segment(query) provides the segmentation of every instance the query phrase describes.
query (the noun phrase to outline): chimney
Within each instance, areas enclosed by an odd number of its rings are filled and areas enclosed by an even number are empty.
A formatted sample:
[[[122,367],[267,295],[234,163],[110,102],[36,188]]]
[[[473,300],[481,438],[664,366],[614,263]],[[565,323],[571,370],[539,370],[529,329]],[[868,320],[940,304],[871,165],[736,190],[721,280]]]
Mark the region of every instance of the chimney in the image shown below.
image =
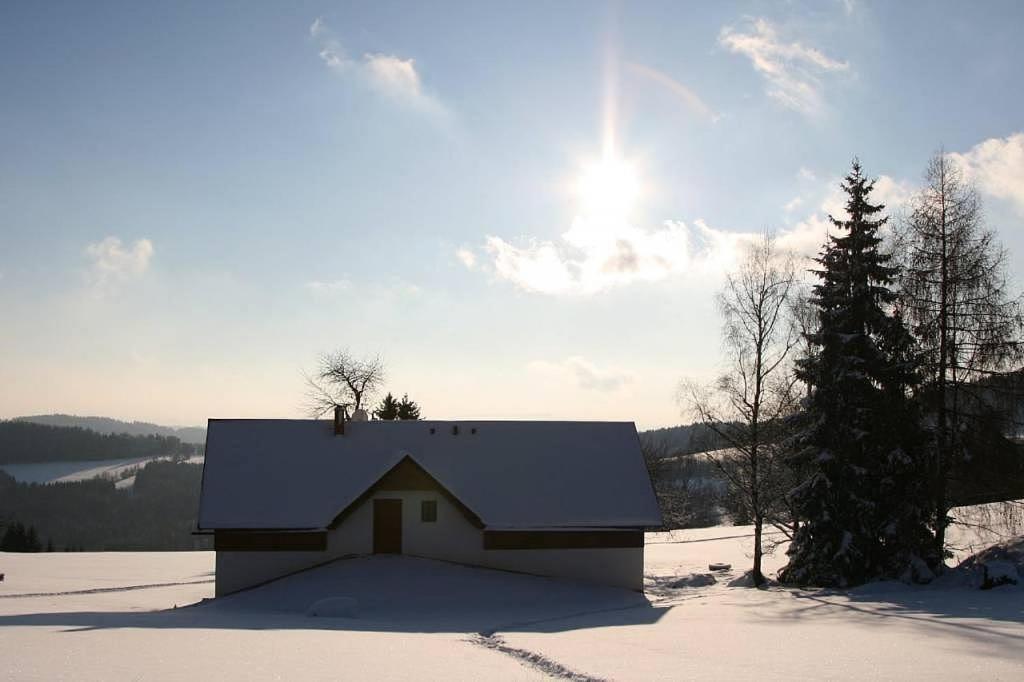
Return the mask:
[[[344,435],[345,431],[345,423],[347,419],[346,411],[344,406],[336,405],[334,408],[334,417],[333,422],[335,435]]]

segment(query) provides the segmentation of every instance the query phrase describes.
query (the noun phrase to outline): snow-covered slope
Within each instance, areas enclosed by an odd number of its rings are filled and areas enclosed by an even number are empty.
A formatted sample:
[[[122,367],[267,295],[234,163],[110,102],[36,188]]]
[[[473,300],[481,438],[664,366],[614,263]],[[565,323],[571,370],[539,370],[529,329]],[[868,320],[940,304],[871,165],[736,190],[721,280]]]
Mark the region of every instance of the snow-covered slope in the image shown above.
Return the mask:
[[[156,456],[152,457],[85,461],[64,461],[0,465],[0,469],[6,472],[19,482],[34,483],[52,483],[82,481],[97,478],[105,478],[117,481],[117,487],[130,487],[134,481],[134,476],[122,478],[123,474],[132,468],[143,468],[148,462],[170,459],[170,456]],[[203,464],[203,456],[193,456],[184,461],[188,463]]]

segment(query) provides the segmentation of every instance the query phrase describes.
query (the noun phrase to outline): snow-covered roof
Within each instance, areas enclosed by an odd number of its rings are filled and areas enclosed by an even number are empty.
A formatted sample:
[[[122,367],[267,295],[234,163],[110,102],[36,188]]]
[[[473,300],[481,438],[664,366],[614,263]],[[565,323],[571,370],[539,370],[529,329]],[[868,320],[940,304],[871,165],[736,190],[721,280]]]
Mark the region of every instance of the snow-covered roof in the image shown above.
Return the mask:
[[[234,528],[298,529],[324,527],[406,456],[410,457],[491,528],[586,527],[636,527],[661,525],[660,515],[640,449],[635,427],[631,422],[401,421],[397,422],[346,422],[344,435],[335,435],[331,421],[301,420],[210,420],[198,523],[199,529]]]

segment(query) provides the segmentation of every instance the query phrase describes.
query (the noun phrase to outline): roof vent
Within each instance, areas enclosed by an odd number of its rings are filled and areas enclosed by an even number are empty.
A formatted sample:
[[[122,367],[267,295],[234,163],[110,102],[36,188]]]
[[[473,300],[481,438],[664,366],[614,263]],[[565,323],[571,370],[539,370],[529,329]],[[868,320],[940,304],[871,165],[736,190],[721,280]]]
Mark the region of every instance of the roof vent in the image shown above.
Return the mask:
[[[431,435],[435,434],[436,430],[436,428],[434,427],[430,427],[429,432]]]
[[[458,435],[459,431],[459,428],[457,424],[452,426],[452,435]]]

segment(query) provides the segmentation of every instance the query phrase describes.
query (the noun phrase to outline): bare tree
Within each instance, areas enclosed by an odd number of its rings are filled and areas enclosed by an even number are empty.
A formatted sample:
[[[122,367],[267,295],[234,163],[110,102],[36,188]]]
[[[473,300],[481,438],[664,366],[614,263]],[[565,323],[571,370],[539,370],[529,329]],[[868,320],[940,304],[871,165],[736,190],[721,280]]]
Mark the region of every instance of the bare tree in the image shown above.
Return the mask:
[[[790,301],[787,312],[790,322],[795,328],[798,340],[794,350],[797,359],[811,361],[819,350],[813,342],[813,335],[818,329],[818,313],[811,299],[811,288],[804,284],[796,283],[790,292]],[[812,389],[811,384],[804,384],[804,395],[809,399]]]
[[[382,386],[384,379],[384,365],[379,357],[365,358],[357,358],[345,349],[320,355],[317,367],[314,372],[305,375],[307,386],[307,410],[315,419],[331,412],[337,407],[354,410],[360,409]]]
[[[724,289],[718,296],[718,304],[723,320],[723,349],[726,355],[726,369],[711,386],[703,386],[692,382],[684,383],[681,397],[695,418],[717,434],[729,447],[719,455],[710,455],[749,514],[754,526],[753,582],[760,587],[765,581],[762,571],[762,533],[764,524],[781,521],[785,487],[781,482],[785,469],[782,432],[784,419],[795,410],[795,379],[789,363],[791,352],[798,341],[798,331],[788,317],[795,280],[795,266],[792,257],[779,252],[770,233],[766,232],[758,242],[750,246],[736,271],[728,275]]]
[[[969,454],[968,435],[972,420],[991,414],[991,377],[1017,368],[1021,360],[1020,336],[1022,325],[1020,298],[1010,295],[1006,274],[1006,253],[996,240],[994,232],[984,226],[981,198],[946,154],[940,151],[930,160],[925,173],[925,185],[912,202],[911,211],[900,227],[896,253],[902,254],[900,289],[903,311],[922,349],[925,373],[924,396],[928,411],[934,419],[935,449],[931,479],[935,509],[936,546],[941,557],[950,507],[949,486],[951,471],[956,462]]]

